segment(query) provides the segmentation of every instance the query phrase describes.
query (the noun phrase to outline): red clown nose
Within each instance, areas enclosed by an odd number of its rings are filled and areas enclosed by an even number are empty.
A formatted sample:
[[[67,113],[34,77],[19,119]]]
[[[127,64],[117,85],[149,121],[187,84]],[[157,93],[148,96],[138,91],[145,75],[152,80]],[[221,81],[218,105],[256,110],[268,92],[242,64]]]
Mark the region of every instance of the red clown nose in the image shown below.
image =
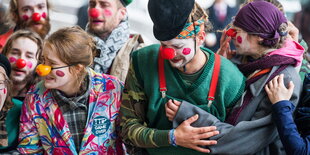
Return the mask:
[[[237,32],[236,31],[235,29],[231,28],[227,31],[226,30],[226,35],[232,37],[236,37]]]
[[[33,21],[36,22],[40,21],[41,17],[42,16],[38,13],[33,13],[32,18]]]
[[[90,17],[95,18],[99,17],[99,10],[95,8],[91,8],[88,13],[89,13]]]
[[[23,59],[18,59],[16,62],[16,64],[17,68],[21,69],[25,67],[26,65],[26,61]]]
[[[169,60],[174,58],[176,54],[175,55],[175,50],[171,48],[165,48],[161,47],[161,55],[163,59],[165,59]]]

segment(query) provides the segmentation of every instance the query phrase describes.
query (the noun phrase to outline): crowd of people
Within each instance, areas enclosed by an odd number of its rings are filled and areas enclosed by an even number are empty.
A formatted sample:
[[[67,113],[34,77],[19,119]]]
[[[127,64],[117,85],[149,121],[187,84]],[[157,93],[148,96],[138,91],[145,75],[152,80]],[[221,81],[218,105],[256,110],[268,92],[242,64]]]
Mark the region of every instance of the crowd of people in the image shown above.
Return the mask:
[[[0,24],[4,24],[5,29],[0,30],[0,154],[33,154],[78,155],[95,154],[99,155],[148,154],[235,154],[280,155],[287,154],[310,155],[310,68],[308,56],[307,36],[299,34],[299,29],[286,18],[282,5],[276,0],[246,0],[237,11],[229,7],[221,0],[217,0],[208,12],[194,0],[148,0],[148,10],[153,23],[153,33],[159,44],[144,46],[142,37],[138,34],[130,34],[126,8],[133,0],[88,0],[88,21],[84,29],[78,26],[61,28],[50,34],[50,5],[48,0],[10,0],[7,16],[0,17]],[[211,45],[207,35],[216,35],[217,40]]]

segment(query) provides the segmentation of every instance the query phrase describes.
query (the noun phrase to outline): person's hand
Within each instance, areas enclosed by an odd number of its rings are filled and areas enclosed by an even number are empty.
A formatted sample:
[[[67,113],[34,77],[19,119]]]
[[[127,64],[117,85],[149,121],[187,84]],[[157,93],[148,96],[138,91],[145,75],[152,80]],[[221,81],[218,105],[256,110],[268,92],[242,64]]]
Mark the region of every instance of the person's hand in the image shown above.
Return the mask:
[[[222,33],[222,35],[220,41],[220,47],[216,53],[228,59],[230,59],[236,54],[235,50],[231,50],[230,47],[230,42],[232,38],[228,36],[226,36],[226,31],[225,29]]]
[[[290,38],[291,36],[292,40],[293,40],[297,42],[298,42],[299,35],[299,31],[297,27],[295,27],[295,25],[290,21],[288,21],[288,33]]]
[[[168,116],[168,120],[172,121],[174,118],[178,110],[181,103],[181,102],[174,100],[169,99],[167,103],[165,104],[166,114],[167,118]]]
[[[211,150],[204,148],[198,146],[205,146],[218,144],[216,140],[204,140],[206,139],[219,134],[219,131],[217,131],[215,126],[203,127],[193,127],[190,125],[198,119],[198,115],[196,114],[183,122],[183,123],[176,128],[174,133],[176,142],[177,145],[195,150],[200,152],[209,153],[211,152],[209,151]]]
[[[293,92],[294,86],[293,82],[291,80],[290,82],[287,89],[285,85],[284,84],[284,75],[282,74],[277,76],[273,79],[267,84],[266,83],[265,90],[272,104],[274,104],[280,101],[285,100],[289,100],[291,97]]]

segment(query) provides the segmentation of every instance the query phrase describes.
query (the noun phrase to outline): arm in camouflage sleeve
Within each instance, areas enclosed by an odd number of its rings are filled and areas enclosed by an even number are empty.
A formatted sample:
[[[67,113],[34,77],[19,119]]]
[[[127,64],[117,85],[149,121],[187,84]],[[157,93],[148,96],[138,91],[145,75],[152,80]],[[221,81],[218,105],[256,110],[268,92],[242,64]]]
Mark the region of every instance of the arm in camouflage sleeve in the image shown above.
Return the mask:
[[[145,110],[148,104],[146,96],[141,86],[135,76],[135,72],[132,63],[131,65],[126,79],[125,88],[122,95],[122,102],[120,110],[121,120],[121,135],[123,140],[125,144],[127,144],[138,147],[144,148],[159,147],[166,146],[170,146],[169,142],[168,137],[169,130],[159,130],[147,127],[145,119]]]

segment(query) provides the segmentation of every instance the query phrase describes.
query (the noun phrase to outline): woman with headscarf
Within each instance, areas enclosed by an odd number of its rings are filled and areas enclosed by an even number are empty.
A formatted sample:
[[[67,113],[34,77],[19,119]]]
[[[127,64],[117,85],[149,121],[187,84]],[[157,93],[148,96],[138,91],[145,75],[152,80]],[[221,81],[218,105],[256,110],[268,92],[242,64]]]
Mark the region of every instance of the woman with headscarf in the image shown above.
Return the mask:
[[[296,106],[299,98],[301,82],[299,76],[294,67],[299,64],[302,56],[303,48],[297,43],[293,41],[287,46],[282,46],[286,39],[287,31],[287,21],[282,12],[270,3],[262,1],[256,1],[248,4],[241,8],[237,14],[233,23],[233,29],[230,34],[236,47],[237,54],[247,56],[249,58],[247,62],[238,66],[240,70],[247,78],[245,91],[240,99],[237,103],[230,111],[230,113],[226,119],[225,123],[220,121],[210,114],[192,105],[182,103],[179,108],[174,118],[174,123],[179,124],[187,118],[195,114],[199,113],[200,117],[199,126],[206,126],[215,125],[220,132],[218,136],[211,137],[210,139],[217,140],[217,144],[212,146],[208,146],[212,154],[285,154],[284,150],[275,125],[273,122],[271,114],[271,103],[264,89],[265,84],[271,80],[276,76],[280,74],[284,74],[284,83],[286,84],[291,80],[295,85],[290,101]],[[182,111],[187,111],[187,113],[182,113]]]

